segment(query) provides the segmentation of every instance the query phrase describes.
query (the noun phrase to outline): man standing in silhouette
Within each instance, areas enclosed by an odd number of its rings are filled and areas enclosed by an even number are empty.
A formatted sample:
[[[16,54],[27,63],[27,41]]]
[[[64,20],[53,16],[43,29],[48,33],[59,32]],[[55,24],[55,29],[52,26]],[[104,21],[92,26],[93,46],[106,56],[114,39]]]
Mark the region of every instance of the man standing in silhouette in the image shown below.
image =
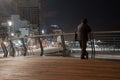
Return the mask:
[[[78,36],[78,40],[80,45],[81,51],[82,49],[81,59],[88,59],[88,52],[86,50],[88,38],[88,36],[91,31],[91,29],[87,23],[88,22],[86,18],[78,25],[77,30]]]

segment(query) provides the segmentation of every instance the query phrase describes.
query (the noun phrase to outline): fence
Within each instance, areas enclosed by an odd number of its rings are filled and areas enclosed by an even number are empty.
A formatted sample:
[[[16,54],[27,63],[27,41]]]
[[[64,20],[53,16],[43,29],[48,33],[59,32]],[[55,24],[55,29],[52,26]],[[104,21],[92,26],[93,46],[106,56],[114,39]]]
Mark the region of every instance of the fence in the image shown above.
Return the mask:
[[[1,53],[0,51],[1,57],[15,56],[19,56],[23,55],[24,56],[33,55],[37,55],[41,56],[46,55],[55,55],[75,57],[80,57],[81,48],[80,50],[78,42],[74,40],[74,33],[64,33],[60,34],[47,34],[32,36],[20,38],[15,38],[7,41],[3,41],[1,44]],[[89,57],[94,58],[102,58],[104,56],[112,55],[112,57],[115,56],[119,56],[120,48],[120,31],[103,31],[101,32],[92,32],[91,35],[90,39],[87,44],[87,50],[89,53]]]

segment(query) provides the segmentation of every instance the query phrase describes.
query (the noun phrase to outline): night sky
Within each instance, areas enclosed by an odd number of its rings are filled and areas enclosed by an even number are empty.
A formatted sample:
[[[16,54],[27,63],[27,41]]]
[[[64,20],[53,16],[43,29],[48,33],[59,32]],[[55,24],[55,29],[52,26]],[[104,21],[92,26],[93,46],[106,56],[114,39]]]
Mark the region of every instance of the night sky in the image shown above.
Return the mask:
[[[79,23],[80,23],[83,18],[87,18],[88,20],[88,22],[91,27],[93,31],[97,31],[120,30],[120,0],[46,0],[45,15],[46,16],[45,21],[45,25],[47,25],[43,28],[49,29],[50,27],[50,25],[57,25],[63,29],[65,33],[66,32],[74,32],[75,29]],[[12,8],[10,9],[10,5],[14,5],[10,3],[15,0],[0,0],[0,14],[6,14],[6,15],[10,13],[11,15],[13,11],[14,12],[15,7],[13,6],[11,6]],[[5,12],[7,13],[2,13]]]
[[[83,18],[87,18],[88,20],[88,22],[91,27],[93,31],[98,31],[115,30],[120,30],[120,1],[118,0],[47,0],[46,9],[47,16],[46,19],[46,24],[49,25],[54,24],[58,25],[66,32],[73,32],[77,26],[81,21]]]

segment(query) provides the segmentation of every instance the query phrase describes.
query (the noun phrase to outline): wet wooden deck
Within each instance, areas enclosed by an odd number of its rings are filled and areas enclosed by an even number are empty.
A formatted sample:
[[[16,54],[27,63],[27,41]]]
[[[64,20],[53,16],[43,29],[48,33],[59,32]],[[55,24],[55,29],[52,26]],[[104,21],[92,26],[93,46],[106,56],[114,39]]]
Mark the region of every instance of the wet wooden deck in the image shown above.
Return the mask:
[[[0,59],[0,80],[120,80],[120,61],[104,60],[83,60],[72,58],[54,57],[16,57],[14,58]]]

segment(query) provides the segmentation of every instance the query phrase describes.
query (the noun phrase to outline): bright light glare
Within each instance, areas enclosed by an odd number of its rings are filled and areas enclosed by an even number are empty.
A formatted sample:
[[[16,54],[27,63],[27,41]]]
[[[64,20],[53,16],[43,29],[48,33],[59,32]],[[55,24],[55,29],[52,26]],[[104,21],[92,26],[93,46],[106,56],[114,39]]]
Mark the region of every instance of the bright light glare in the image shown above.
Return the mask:
[[[101,42],[101,40],[96,41],[99,42]]]
[[[4,41],[3,43],[6,45],[8,43]]]
[[[8,21],[8,25],[11,26],[12,26],[12,22],[10,21]]]
[[[18,43],[21,44],[21,41],[19,39]]]
[[[42,30],[42,34],[46,33],[44,32],[46,31]]]
[[[14,36],[14,33],[11,33],[11,36]]]

